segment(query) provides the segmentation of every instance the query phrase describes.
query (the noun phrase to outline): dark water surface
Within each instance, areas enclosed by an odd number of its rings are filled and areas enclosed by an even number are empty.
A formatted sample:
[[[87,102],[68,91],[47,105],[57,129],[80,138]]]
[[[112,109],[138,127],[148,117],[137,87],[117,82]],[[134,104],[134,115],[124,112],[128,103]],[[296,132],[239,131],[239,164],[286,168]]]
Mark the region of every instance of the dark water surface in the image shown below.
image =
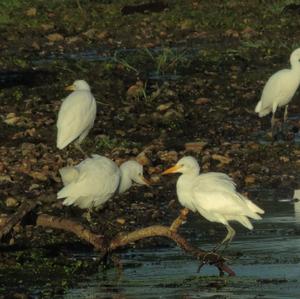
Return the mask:
[[[132,250],[121,255],[124,270],[120,278],[114,269],[91,276],[87,282],[83,283],[77,288],[69,290],[64,298],[154,298],[175,299],[194,298],[300,298],[300,203],[295,203],[283,200],[282,202],[265,202],[262,206],[267,212],[263,220],[254,223],[254,232],[249,232],[238,227],[237,235],[230,247],[225,251],[225,255],[230,259],[229,264],[236,273],[237,277],[218,277],[217,269],[211,266],[205,266],[197,275],[197,263],[193,258],[186,255],[177,247],[145,250]],[[211,240],[221,236],[224,232],[221,227],[217,231],[217,235],[212,238],[207,235],[198,238],[195,232],[207,229],[207,223],[199,217],[193,217],[185,226],[183,234],[193,234],[192,242],[202,248],[210,249],[213,245]]]

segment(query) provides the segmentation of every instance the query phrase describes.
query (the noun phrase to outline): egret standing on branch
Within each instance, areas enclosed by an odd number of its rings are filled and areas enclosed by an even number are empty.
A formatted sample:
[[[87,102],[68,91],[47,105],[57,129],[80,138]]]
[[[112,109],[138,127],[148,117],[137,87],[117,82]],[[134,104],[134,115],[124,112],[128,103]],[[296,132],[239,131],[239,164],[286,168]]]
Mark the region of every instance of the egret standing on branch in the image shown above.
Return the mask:
[[[292,52],[290,59],[291,69],[284,69],[277,72],[271,76],[264,87],[260,101],[256,104],[255,112],[259,114],[259,117],[262,117],[272,112],[271,126],[273,135],[273,130],[275,122],[275,113],[278,107],[285,106],[284,119],[284,123],[287,119],[288,111],[288,103],[290,102],[298,87],[300,82],[300,47]]]
[[[248,218],[259,220],[264,211],[248,199],[236,191],[235,183],[229,176],[223,173],[215,172],[211,172],[203,174],[199,174],[200,168],[198,163],[195,158],[188,156],[179,160],[176,165],[163,172],[163,174],[177,173],[182,173],[177,182],[177,195],[181,205],[194,212],[198,211],[203,217],[212,222],[222,223],[226,228],[228,232],[226,236],[220,244],[229,244],[235,235],[235,230],[230,226],[229,221],[236,221],[252,231],[253,227]]]
[[[87,135],[90,130],[93,126],[96,115],[96,102],[90,90],[90,87],[86,81],[82,80],[76,80],[72,85],[67,87],[66,90],[72,90],[73,92],[65,99],[64,99],[58,114],[57,127],[58,130],[57,135],[57,147],[61,149],[65,148],[69,144],[76,139],[75,146],[83,153],[84,153],[80,146],[81,143]]]

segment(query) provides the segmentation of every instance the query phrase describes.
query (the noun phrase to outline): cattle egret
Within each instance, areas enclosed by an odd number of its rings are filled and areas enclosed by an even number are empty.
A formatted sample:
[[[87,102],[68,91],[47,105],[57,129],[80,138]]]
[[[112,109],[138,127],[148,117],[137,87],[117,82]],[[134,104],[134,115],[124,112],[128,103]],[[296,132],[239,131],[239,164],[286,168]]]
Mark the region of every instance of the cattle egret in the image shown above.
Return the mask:
[[[65,198],[62,205],[72,205],[77,206],[82,209],[86,209],[96,207],[96,208],[103,204],[112,197],[119,186],[119,193],[122,193],[131,187],[133,181],[139,184],[149,185],[149,183],[143,176],[143,167],[137,162],[132,160],[124,163],[119,168],[115,162],[103,156],[97,155],[92,155],[92,158],[88,158],[77,165],[73,167],[65,167],[59,170],[61,176],[63,181],[64,187],[58,192],[57,197],[59,199]]]
[[[77,80],[70,86],[65,89],[74,91],[68,96],[64,99],[58,114],[57,127],[58,130],[57,135],[57,147],[61,149],[65,148],[69,144],[76,139],[75,146],[82,152],[83,152],[80,146],[81,143],[87,135],[90,130],[93,126],[96,115],[96,102],[90,90],[90,87],[86,81],[82,80]]]
[[[275,113],[278,107],[285,106],[284,119],[284,123],[287,119],[288,109],[288,103],[290,102],[298,87],[300,82],[300,47],[292,52],[290,59],[291,69],[284,69],[277,72],[271,76],[264,87],[260,101],[256,104],[255,112],[259,114],[259,117],[262,117],[272,112],[271,126],[273,134],[273,129],[275,122]]]
[[[177,195],[181,205],[194,212],[198,211],[203,217],[212,222],[222,223],[226,228],[228,232],[226,236],[220,244],[229,244],[235,235],[235,230],[230,226],[229,221],[237,221],[250,230],[254,229],[248,218],[257,219],[261,219],[260,215],[265,212],[248,199],[236,191],[236,186],[232,179],[227,174],[216,172],[211,172],[203,174],[199,174],[200,168],[198,163],[195,158],[188,156],[179,160],[176,165],[163,172],[163,174],[177,173],[182,173],[177,182]]]

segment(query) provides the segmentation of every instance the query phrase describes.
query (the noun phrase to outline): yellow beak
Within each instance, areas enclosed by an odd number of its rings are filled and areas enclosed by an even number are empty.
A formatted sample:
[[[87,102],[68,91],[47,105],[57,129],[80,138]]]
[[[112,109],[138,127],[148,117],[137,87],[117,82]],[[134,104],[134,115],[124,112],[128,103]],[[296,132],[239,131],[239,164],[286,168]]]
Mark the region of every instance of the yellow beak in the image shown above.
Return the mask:
[[[142,179],[147,186],[151,185],[151,182],[145,178],[143,176]]]
[[[176,171],[180,169],[180,166],[178,165],[174,165],[173,167],[169,168],[162,173],[162,175],[170,174],[173,173],[178,172]]]
[[[66,87],[65,90],[72,91],[76,90],[75,89],[75,86],[74,85],[70,85]]]

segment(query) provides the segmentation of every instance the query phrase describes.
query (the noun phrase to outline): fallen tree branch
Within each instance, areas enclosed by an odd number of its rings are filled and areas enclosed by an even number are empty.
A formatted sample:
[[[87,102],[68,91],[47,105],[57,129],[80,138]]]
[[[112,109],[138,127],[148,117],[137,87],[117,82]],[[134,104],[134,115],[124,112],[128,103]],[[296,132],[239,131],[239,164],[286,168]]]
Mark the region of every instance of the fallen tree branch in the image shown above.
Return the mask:
[[[36,201],[30,200],[24,200],[15,213],[8,217],[7,221],[1,226],[0,231],[0,240],[1,240],[3,236],[7,235],[12,229],[15,225],[21,221],[25,215],[26,215],[36,207],[37,203]]]
[[[37,225],[59,229],[71,232],[81,239],[82,239],[93,245],[103,256],[108,253],[113,251],[120,247],[122,247],[142,239],[152,237],[165,237],[172,240],[186,252],[191,254],[199,259],[205,260],[205,262],[215,266],[219,269],[220,273],[228,273],[231,277],[236,274],[225,263],[225,259],[216,253],[204,251],[191,245],[186,239],[177,233],[178,228],[186,218],[187,212],[182,209],[180,216],[174,220],[170,227],[159,225],[155,225],[133,231],[129,233],[121,233],[119,234],[109,242],[106,242],[104,236],[96,234],[85,228],[80,224],[71,220],[43,214],[39,215],[37,219]]]
[[[46,214],[42,214],[37,217],[37,222],[36,220],[37,225],[56,229],[60,229],[66,231],[72,232],[73,233],[80,238],[93,245],[96,250],[100,251],[104,251],[106,250],[104,242],[104,237],[105,236],[96,234],[85,228],[80,224],[74,221],[67,219],[54,216],[51,216]]]

